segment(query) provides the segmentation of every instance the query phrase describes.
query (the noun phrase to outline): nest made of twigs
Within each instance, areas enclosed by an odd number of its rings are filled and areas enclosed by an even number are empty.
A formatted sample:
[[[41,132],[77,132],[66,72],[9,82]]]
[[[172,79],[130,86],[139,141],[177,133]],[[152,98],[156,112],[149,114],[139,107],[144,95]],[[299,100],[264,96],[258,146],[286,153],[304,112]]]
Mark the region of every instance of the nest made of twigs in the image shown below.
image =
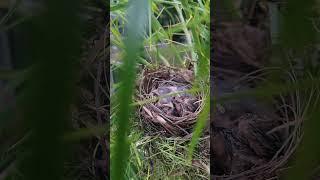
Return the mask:
[[[187,69],[181,69],[169,67],[161,67],[154,69],[146,69],[141,73],[141,77],[138,83],[139,87],[138,98],[141,101],[145,101],[151,99],[155,99],[155,101],[141,105],[140,107],[139,114],[143,122],[146,127],[151,128],[152,133],[158,133],[170,136],[184,136],[189,135],[192,128],[196,121],[198,115],[202,108],[202,97],[201,93],[194,94],[186,92],[191,89],[194,76],[192,71]]]
[[[216,128],[213,134],[213,145],[216,146],[213,153],[215,160],[213,163],[224,169],[214,169],[217,171],[223,171],[227,174],[214,175],[212,179],[220,180],[224,180],[228,179],[233,180],[243,179],[256,180],[262,180],[272,178],[276,179],[281,172],[280,168],[285,164],[292,153],[294,146],[290,147],[286,143],[287,137],[280,137],[280,133],[270,133],[270,129],[275,129],[276,123],[270,120],[268,120],[255,114],[246,114],[236,119],[240,124],[233,128]]]
[[[213,170],[211,179],[216,180],[255,180],[278,179],[284,174],[288,160],[291,158],[301,140],[302,134],[302,128],[303,119],[292,115],[286,107],[278,102],[274,104],[265,104],[253,98],[249,99],[236,100],[222,103],[217,105],[217,112],[212,116],[211,125],[211,138],[210,149],[211,161]],[[220,89],[216,87],[216,92]],[[226,84],[226,81],[221,81]]]

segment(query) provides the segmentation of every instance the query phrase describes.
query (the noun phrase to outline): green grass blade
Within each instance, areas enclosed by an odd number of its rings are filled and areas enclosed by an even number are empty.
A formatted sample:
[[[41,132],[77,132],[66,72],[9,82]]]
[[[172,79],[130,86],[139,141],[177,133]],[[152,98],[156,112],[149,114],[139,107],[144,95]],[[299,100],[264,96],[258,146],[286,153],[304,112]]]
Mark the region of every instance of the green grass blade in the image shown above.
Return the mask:
[[[117,128],[115,132],[115,143],[113,148],[111,151],[114,153],[111,157],[111,179],[115,179],[120,180],[125,179],[125,171],[127,167],[127,163],[128,159],[130,146],[129,147],[127,136],[130,122],[129,121],[132,109],[131,105],[134,89],[134,83],[136,75],[136,62],[138,59],[143,46],[143,37],[148,19],[148,8],[149,0],[136,0],[129,3],[127,18],[127,36],[124,41],[125,47],[125,52],[124,61],[121,69],[120,78],[121,84],[118,92],[117,97],[119,101],[119,111],[117,112],[115,124]]]
[[[210,110],[210,97],[205,97],[204,102],[204,107],[200,114],[199,115],[195,129],[194,129],[191,141],[188,152],[188,162],[191,163],[192,158],[194,150],[198,142],[204,128],[205,128],[206,124],[207,121],[209,116]]]

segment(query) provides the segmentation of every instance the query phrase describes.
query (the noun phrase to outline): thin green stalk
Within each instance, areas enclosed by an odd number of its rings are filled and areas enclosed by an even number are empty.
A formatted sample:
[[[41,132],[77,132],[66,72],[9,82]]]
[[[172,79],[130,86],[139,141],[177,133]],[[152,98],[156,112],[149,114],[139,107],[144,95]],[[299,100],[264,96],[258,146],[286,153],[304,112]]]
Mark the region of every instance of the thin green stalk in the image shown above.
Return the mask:
[[[196,54],[193,49],[194,49],[193,43],[192,40],[192,35],[189,31],[186,24],[185,18],[183,16],[182,10],[179,6],[178,4],[174,4],[174,6],[176,10],[178,13],[179,18],[182,24],[183,30],[185,34],[187,41],[188,45],[190,46],[192,50],[191,51],[191,59],[192,57],[191,61],[195,62],[194,65],[194,73],[197,74],[197,58]],[[177,2],[177,0],[174,0],[174,2]]]
[[[149,9],[148,14],[148,24],[149,28],[148,26],[149,34],[149,42],[150,52],[152,48],[152,37],[151,39],[152,33],[152,21],[151,23],[152,19],[152,13],[153,15],[152,8],[152,0],[150,0],[150,5],[148,7],[148,11]]]

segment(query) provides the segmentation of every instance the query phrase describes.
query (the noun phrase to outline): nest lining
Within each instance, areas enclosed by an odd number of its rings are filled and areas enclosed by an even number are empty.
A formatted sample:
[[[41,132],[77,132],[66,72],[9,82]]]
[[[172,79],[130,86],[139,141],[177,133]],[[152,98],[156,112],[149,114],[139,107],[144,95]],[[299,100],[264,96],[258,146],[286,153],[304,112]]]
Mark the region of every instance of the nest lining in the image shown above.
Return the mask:
[[[191,70],[165,67],[154,69],[153,70],[147,69],[142,72],[142,76],[139,82],[139,93],[138,95],[140,100],[144,100],[154,98],[158,98],[158,101],[142,105],[140,109],[139,114],[145,125],[152,126],[157,133],[163,134],[169,136],[184,136],[189,135],[194,123],[195,123],[198,115],[202,109],[202,94],[193,94],[186,92],[191,89],[192,85],[191,84],[193,80],[193,73]],[[170,94],[175,94],[171,96]]]

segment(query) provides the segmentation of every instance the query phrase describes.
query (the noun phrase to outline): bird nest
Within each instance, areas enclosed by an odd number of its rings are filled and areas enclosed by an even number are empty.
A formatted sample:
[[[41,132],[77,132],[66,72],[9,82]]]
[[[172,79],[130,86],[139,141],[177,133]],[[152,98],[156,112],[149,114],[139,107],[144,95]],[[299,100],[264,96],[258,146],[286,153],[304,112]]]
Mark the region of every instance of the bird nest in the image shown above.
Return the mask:
[[[248,113],[236,119],[233,124],[226,128],[216,127],[215,126],[212,140],[213,146],[214,165],[216,172],[221,172],[218,176],[215,172],[212,178],[218,180],[249,179],[256,180],[273,179],[277,179],[281,173],[281,169],[285,164],[295,148],[293,144],[289,145],[287,141],[291,140],[290,138],[286,137],[281,132],[275,132],[278,124],[264,116],[260,116],[256,114]]]
[[[286,98],[274,96],[276,104],[266,106],[255,98],[250,98],[244,97],[230,101],[226,101],[216,106],[217,112],[212,116],[211,133],[211,163],[213,167],[212,179],[217,180],[254,180],[277,179],[285,173],[287,163],[295,151],[301,139],[301,130],[302,120],[297,120],[286,107],[290,103]],[[214,71],[214,83],[215,91],[222,91],[224,95],[231,94],[242,91],[244,92],[252,90],[260,80],[265,78],[261,67],[264,67],[264,46],[258,46],[259,42],[265,42],[263,39],[263,34],[259,29],[244,25],[231,25],[219,33],[214,38],[215,62],[210,65],[214,68],[219,67],[225,71]],[[234,86],[232,82],[236,82]]]
[[[139,114],[144,124],[144,129],[149,132],[163,134],[167,136],[184,136],[189,135],[196,120],[198,115],[202,108],[202,97],[201,93],[194,94],[189,91],[192,88],[193,74],[192,70],[164,67],[154,69],[145,69],[142,73],[139,82],[139,89],[138,98],[140,101],[151,100],[153,101],[140,106]]]

